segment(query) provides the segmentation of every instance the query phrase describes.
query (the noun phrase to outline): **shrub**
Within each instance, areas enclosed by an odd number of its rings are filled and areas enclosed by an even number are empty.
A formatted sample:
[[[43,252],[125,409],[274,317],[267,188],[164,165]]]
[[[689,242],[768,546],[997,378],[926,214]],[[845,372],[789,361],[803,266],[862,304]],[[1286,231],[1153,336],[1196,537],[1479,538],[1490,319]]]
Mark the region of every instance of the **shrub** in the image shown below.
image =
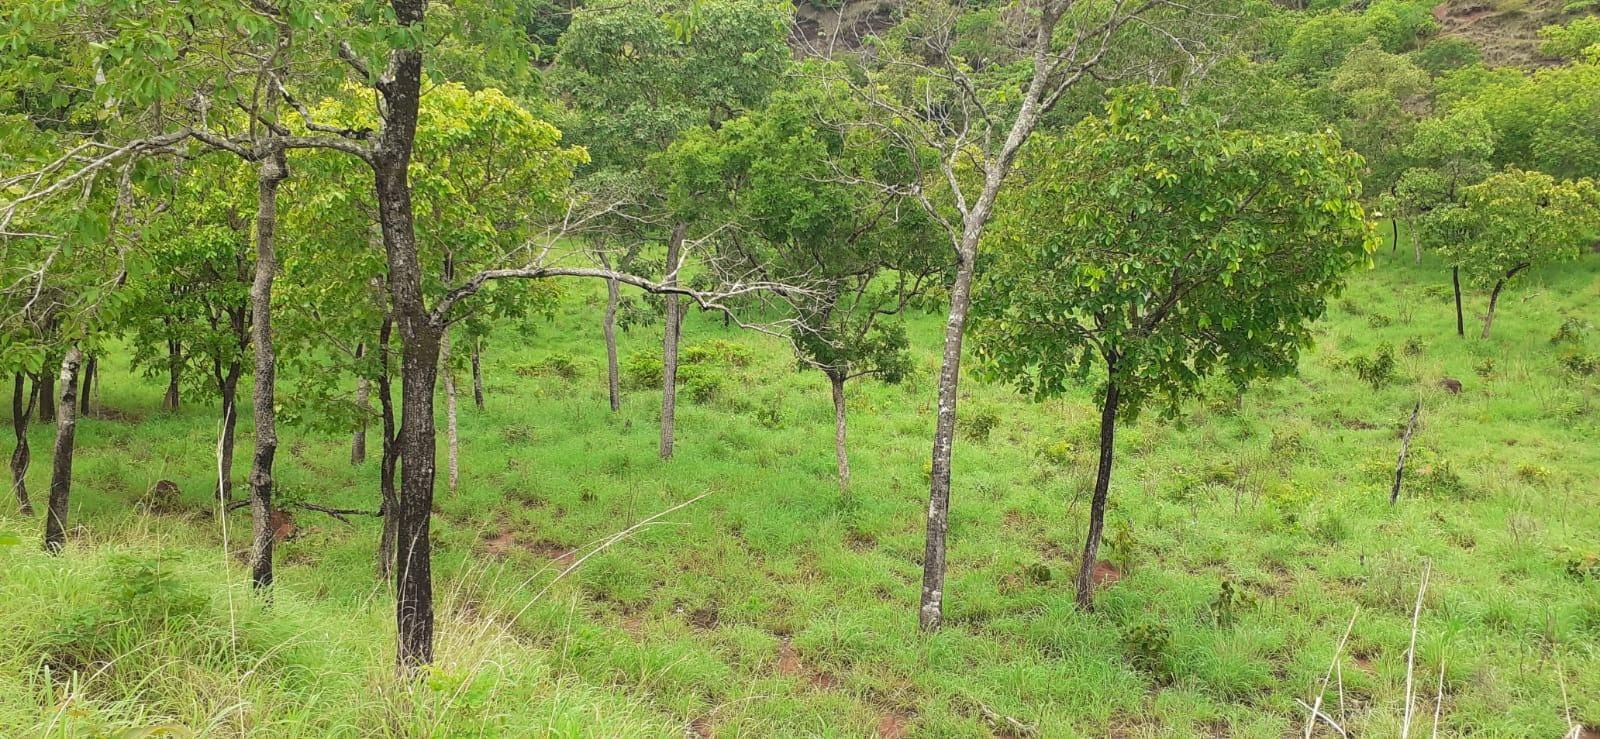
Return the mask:
[[[962,426],[967,436],[976,441],[986,441],[1000,422],[1000,416],[990,409],[984,409],[969,414],[962,419]]]
[[[621,364],[621,383],[626,390],[642,390],[658,386],[663,380],[664,366],[660,353],[656,351],[646,351],[629,355]]]
[[[1593,326],[1588,322],[1575,317],[1569,317],[1562,322],[1550,339],[1550,343],[1555,345],[1568,344],[1581,344]]]
[[[1569,350],[1561,355],[1558,359],[1559,365],[1566,371],[1575,376],[1586,376],[1596,374],[1600,369],[1600,356],[1575,350]]]
[[[1388,384],[1394,379],[1396,364],[1392,345],[1383,342],[1371,356],[1357,355],[1350,360],[1350,365],[1360,379],[1375,389],[1379,389]]]

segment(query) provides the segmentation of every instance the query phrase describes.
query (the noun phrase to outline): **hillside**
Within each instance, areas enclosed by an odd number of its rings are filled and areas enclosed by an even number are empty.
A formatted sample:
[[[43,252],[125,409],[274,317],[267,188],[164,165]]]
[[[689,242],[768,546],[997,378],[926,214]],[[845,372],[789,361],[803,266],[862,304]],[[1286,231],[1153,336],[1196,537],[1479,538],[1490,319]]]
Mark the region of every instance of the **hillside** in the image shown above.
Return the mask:
[[[1434,15],[1440,26],[1439,38],[1464,38],[1482,49],[1486,63],[1496,66],[1537,66],[1551,62],[1539,52],[1538,30],[1548,25],[1563,23],[1584,14],[1600,14],[1600,4],[1581,0],[1448,0],[1435,7]]]
[[[1096,614],[1074,609],[1071,576],[1093,468],[1094,410],[1087,396],[1035,405],[1003,386],[972,382],[965,404],[993,427],[963,426],[952,526],[952,611],[944,632],[924,639],[914,632],[932,386],[864,384],[853,398],[856,496],[843,500],[833,482],[827,385],[816,372],[797,372],[784,345],[693,316],[685,329],[690,345],[742,347],[749,364],[706,365],[722,382],[680,410],[682,450],[670,464],[655,458],[655,392],[629,391],[620,415],[607,412],[596,294],[578,293],[532,338],[490,347],[486,411],[464,410],[462,489],[438,494],[441,664],[411,693],[389,682],[393,597],[372,574],[377,522],[297,509],[280,545],[279,594],[270,609],[248,596],[240,560],[250,520],[241,510],[220,527],[207,492],[215,409],[158,410],[160,390],[112,360],[94,415],[81,428],[76,522],[67,559],[36,552],[33,521],[3,514],[0,531],[27,532],[28,545],[1,551],[0,735],[67,736],[170,724],[217,736],[968,736],[1296,736],[1348,623],[1355,622],[1326,707],[1353,736],[1398,735],[1413,609],[1425,559],[1433,562],[1418,627],[1417,695],[1430,714],[1443,670],[1442,736],[1558,737],[1571,719],[1600,725],[1600,572],[1597,568],[1600,384],[1563,369],[1551,337],[1564,324],[1581,325],[1600,296],[1600,262],[1536,272],[1506,303],[1496,339],[1478,342],[1454,337],[1446,270],[1383,250],[1320,324],[1300,376],[1188,404],[1173,422],[1150,413],[1126,428]],[[348,465],[348,437],[283,427],[282,498],[362,510],[374,506],[376,463]],[[1400,503],[1386,502],[1402,429],[1415,400],[1423,413]],[[936,371],[939,316],[919,315],[912,325],[917,378]],[[1393,348],[1395,376],[1376,389],[1358,380],[1351,362]],[[638,329],[622,338],[625,358],[648,351],[660,333]],[[147,495],[160,479],[173,481],[177,496]],[[50,428],[37,425],[34,448],[49,448]],[[704,495],[638,530],[629,527]],[[43,487],[49,467],[35,464],[32,482]]]

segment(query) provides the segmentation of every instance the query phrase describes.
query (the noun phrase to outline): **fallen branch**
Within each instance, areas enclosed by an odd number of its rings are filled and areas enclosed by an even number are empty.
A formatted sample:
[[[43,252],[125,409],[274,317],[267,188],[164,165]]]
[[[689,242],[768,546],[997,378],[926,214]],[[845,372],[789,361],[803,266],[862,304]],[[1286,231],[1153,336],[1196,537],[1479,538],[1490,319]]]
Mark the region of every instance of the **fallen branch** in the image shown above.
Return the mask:
[[[296,508],[323,513],[344,523],[348,524],[352,523],[346,516],[357,515],[383,517],[382,510],[375,511],[360,509],[350,509],[334,508],[306,502],[294,502],[278,507],[281,509]],[[248,507],[251,503],[247,498],[227,503],[225,510],[230,512]]]
[[[1406,430],[1403,436],[1389,503],[1395,505],[1400,492],[1409,448],[1419,416],[1420,408],[1420,401],[1415,404]]]

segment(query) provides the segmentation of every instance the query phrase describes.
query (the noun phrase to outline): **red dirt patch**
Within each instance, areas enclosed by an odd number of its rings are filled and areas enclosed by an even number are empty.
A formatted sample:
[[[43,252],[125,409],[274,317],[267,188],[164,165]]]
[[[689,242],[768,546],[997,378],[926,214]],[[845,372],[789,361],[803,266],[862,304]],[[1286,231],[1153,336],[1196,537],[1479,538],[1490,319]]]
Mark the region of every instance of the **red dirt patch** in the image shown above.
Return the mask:
[[[498,558],[505,558],[515,550],[521,550],[551,560],[552,564],[560,568],[565,568],[576,562],[576,551],[563,545],[546,540],[541,540],[530,543],[524,543],[513,530],[503,530],[486,534],[483,540],[483,548],[491,556]]]
[[[703,715],[692,720],[687,727],[687,733],[692,736],[707,739],[714,736],[714,734],[709,716]]]
[[[1111,585],[1122,580],[1125,576],[1121,570],[1112,564],[1104,560],[1097,560],[1091,572],[1091,582],[1096,589]]]
[[[484,540],[484,547],[491,556],[504,557],[516,546],[516,538],[514,533],[507,531],[487,536]]]
[[[275,542],[281,542],[290,538],[298,531],[292,514],[281,509],[271,511],[268,524],[272,531],[272,537]]]
[[[775,668],[778,674],[785,676],[795,676],[801,674],[804,669],[797,652],[790,641],[786,639],[780,642],[778,653],[778,660]]]
[[[891,712],[881,716],[876,726],[875,735],[883,739],[900,739],[910,734],[908,725],[911,717],[905,713],[897,712]]]

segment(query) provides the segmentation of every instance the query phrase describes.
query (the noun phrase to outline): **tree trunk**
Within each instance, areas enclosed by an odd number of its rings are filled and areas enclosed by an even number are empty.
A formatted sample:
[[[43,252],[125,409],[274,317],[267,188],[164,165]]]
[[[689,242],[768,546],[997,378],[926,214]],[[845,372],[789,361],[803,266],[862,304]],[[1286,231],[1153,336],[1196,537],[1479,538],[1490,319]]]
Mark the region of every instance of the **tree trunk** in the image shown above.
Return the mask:
[[[357,378],[355,402],[359,415],[356,431],[353,432],[350,461],[352,465],[358,465],[364,462],[366,451],[367,416],[370,406],[370,383],[368,378],[363,375]],[[365,354],[365,343],[358,343],[355,352],[355,358],[359,361]]]
[[[389,355],[392,320],[386,318],[380,331],[379,355],[380,371],[377,379],[382,425],[382,448],[380,466],[380,484],[382,524],[382,532],[378,550],[378,574],[380,578],[392,583],[395,560],[395,526],[398,516],[398,498],[395,475],[398,461],[398,450]]]
[[[831,386],[835,420],[835,430],[834,441],[840,490],[848,494],[851,475],[847,452],[847,412],[845,394],[845,378],[842,374],[829,372],[828,375]]]
[[[434,619],[432,591],[430,521],[435,479],[436,433],[433,402],[442,320],[436,323],[424,304],[422,277],[407,170],[414,144],[422,78],[422,52],[416,48],[396,48],[390,52],[388,68],[378,86],[386,105],[382,131],[371,157],[379,215],[388,265],[388,284],[394,316],[400,332],[402,364],[400,429],[399,433],[400,491],[395,509],[397,546],[397,668],[403,675],[414,675],[419,667],[432,663]],[[398,24],[408,28],[421,25],[426,7],[422,0],[391,0]]]
[[[1504,277],[1497,281],[1492,290],[1481,334],[1479,339],[1487,339],[1490,335],[1492,325],[1496,312],[1498,299],[1505,284],[1521,271],[1530,265],[1526,263],[1521,263],[1509,270]]]
[[[181,379],[182,363],[181,345],[176,341],[168,339],[168,369],[169,379],[162,406],[164,410],[175,411],[179,409],[181,401],[180,383]]]
[[[239,361],[233,360],[229,365],[226,373],[219,384],[219,391],[222,401],[222,430],[219,448],[218,477],[217,494],[219,499],[225,503],[232,500],[233,484],[232,480],[233,462],[236,445],[237,409],[237,388],[243,369]]]
[[[1460,273],[1459,266],[1452,266],[1452,277],[1454,292],[1457,332],[1459,337],[1464,337],[1464,320],[1462,294],[1460,279]]]
[[[474,403],[479,412],[485,409],[483,379],[481,361],[483,343],[480,339],[473,342],[470,358],[472,376]]]
[[[1078,607],[1085,611],[1093,611],[1093,572],[1097,562],[1114,456],[1114,439],[1119,400],[1119,389],[1115,382],[1108,378],[1106,396],[1103,402],[1100,425],[1099,456],[1095,486],[1091,503],[1089,527],[1076,584],[1076,598]]]
[[[23,515],[33,515],[33,510],[26,486],[26,473],[30,465],[31,453],[28,438],[28,427],[35,404],[35,397],[30,392],[25,373],[18,372],[15,376],[12,400],[12,423],[16,441],[16,445],[10,460],[13,491],[17,500],[19,513]]]
[[[610,278],[607,282],[607,302],[603,322],[603,331],[607,356],[608,390],[610,407],[613,412],[620,412],[620,376],[615,327],[619,298],[619,282]]]
[[[451,366],[451,340],[448,328],[441,335],[440,354],[440,362],[446,402],[447,440],[447,490],[453,495],[458,491],[459,469],[459,446],[457,396],[453,370]]]
[[[679,335],[681,329],[678,295],[669,293],[665,298],[665,315],[663,351],[663,391],[659,451],[660,458],[666,460],[672,458],[675,434],[676,382],[678,359]],[[687,224],[679,223],[674,226],[668,241],[666,286],[677,286],[677,269]]]
[[[91,397],[92,387],[97,377],[97,356],[89,355],[86,360],[82,376],[79,393],[80,397],[80,415],[87,416],[91,410]]]
[[[1397,252],[1399,240],[1398,218],[1391,218],[1392,234],[1391,242],[1392,244],[1391,253]]]
[[[278,186],[289,176],[286,158],[282,149],[267,152],[261,160],[258,175],[258,210],[256,220],[256,259],[253,283],[250,293],[254,347],[254,370],[253,415],[255,430],[255,446],[249,479],[252,520],[252,541],[249,564],[252,586],[259,591],[266,592],[273,583],[273,552],[276,533],[272,524],[273,466],[277,442],[275,423],[275,353],[271,325],[271,304],[273,283],[277,266],[275,248]]]
[[[939,399],[930,470],[930,496],[927,516],[922,588],[918,622],[923,631],[937,631],[942,621],[942,605],[944,596],[952,457],[960,367],[965,322],[970,305],[976,242],[975,237],[970,240],[972,248],[961,252],[956,275],[951,291],[951,305],[946,327],[942,362],[938,383]]]
[[[81,351],[76,344],[70,346],[63,358],[59,375],[62,391],[57,414],[57,432],[53,452],[53,464],[44,534],[44,549],[52,554],[60,552],[64,547],[70,497],[76,425],[76,379],[82,357]]]
[[[53,370],[61,366],[61,358],[47,355],[44,367],[34,378],[34,394],[37,399],[38,419],[40,423],[54,423],[56,419],[56,382],[57,376]]]

